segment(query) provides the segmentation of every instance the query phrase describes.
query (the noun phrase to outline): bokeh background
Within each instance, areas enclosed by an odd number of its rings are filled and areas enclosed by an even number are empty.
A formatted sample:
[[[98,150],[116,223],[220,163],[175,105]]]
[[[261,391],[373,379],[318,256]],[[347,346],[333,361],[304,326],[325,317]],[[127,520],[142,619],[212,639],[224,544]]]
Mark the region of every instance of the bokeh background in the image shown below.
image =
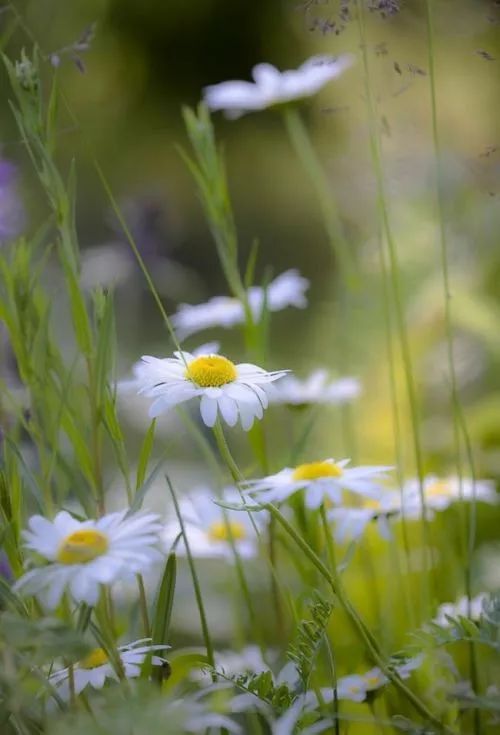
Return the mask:
[[[325,237],[314,192],[290,146],[281,117],[271,110],[234,121],[215,116],[216,133],[224,149],[244,264],[256,237],[260,243],[257,280],[296,267],[311,281],[308,310],[291,310],[272,316],[270,367],[289,367],[301,375],[318,366],[362,379],[363,395],[351,411],[356,443],[348,448],[362,462],[394,463],[394,440],[381,276],[378,256],[375,182],[370,159],[366,105],[357,25],[342,17],[340,2],[186,0],[35,0],[4,6],[0,18],[3,45],[14,58],[34,39],[45,56],[59,56],[58,76],[67,104],[61,109],[59,141],[61,161],[77,160],[79,200],[77,215],[85,286],[115,287],[119,353],[117,378],[125,378],[139,354],[168,354],[170,347],[162,322],[96,175],[94,155],[107,175],[169,313],[181,302],[197,303],[227,291],[194,185],[178,150],[188,146],[181,115],[182,105],[196,106],[205,85],[232,78],[248,79],[253,65],[267,60],[281,69],[294,68],[314,53],[355,53],[359,63],[305,104],[301,111],[325,166],[361,276],[361,286],[351,295],[340,341],[337,267]],[[450,255],[455,352],[460,394],[480,476],[496,478],[500,475],[500,256],[500,147],[498,90],[500,55],[500,6],[488,0],[436,0],[435,5],[436,46],[435,58],[445,195],[444,206]],[[447,368],[428,69],[426,25],[423,2],[369,2],[368,40],[392,222],[397,243],[421,414],[426,470],[444,473],[455,470]],[[26,233],[34,233],[44,217],[44,202],[6,104],[0,112],[1,157],[19,167],[17,185],[24,204]],[[161,426],[173,445],[173,477],[181,489],[211,478],[185,433],[169,417]],[[477,580],[498,587],[497,511],[480,512]],[[345,416],[333,407],[316,423],[311,440],[318,457],[346,452]],[[134,450],[148,422],[144,405],[128,399],[121,408]],[[404,440],[403,472],[410,477],[414,472],[403,377],[395,360]],[[213,330],[187,341],[190,347],[217,337],[228,354],[242,355],[242,340],[238,333]],[[74,45],[93,23],[96,31],[88,50],[74,54]],[[459,587],[459,569],[443,583],[443,598],[453,598]],[[268,431],[278,456],[291,438],[282,431]],[[63,341],[66,329],[64,309],[54,309]],[[248,448],[241,443],[242,464],[252,470]],[[285,423],[279,410],[269,420],[271,429]],[[49,272],[57,305],[58,272]],[[8,94],[6,78],[1,71],[2,99]],[[111,462],[108,483],[114,486]]]

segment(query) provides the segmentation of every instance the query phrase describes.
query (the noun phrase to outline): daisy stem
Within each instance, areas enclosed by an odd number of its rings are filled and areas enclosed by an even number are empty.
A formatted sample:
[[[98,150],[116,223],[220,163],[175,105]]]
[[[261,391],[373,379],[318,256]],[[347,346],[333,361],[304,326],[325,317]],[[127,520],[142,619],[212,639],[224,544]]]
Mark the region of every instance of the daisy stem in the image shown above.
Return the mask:
[[[347,597],[344,591],[336,570],[332,574],[312,549],[274,505],[267,503],[263,507],[273,515],[287,533],[295,542],[319,572],[331,588],[355,629],[363,640],[369,655],[374,662],[415,709],[424,719],[438,727],[439,731],[452,735],[453,731],[445,725],[428,709],[426,705],[404,682],[396,673],[387,666],[375,638]]]
[[[229,471],[234,482],[238,485],[242,482],[244,482],[244,477],[233,458],[225,437],[220,421],[217,419],[213,429],[214,436],[221,456]]]
[[[377,112],[372,88],[363,2],[356,0],[357,17],[363,60],[366,98],[368,113],[370,148],[377,189],[377,204],[379,215],[387,246],[390,268],[390,273],[396,317],[396,323],[401,350],[412,429],[414,455],[422,514],[422,525],[424,545],[426,549],[425,557],[430,579],[433,562],[429,524],[424,491],[424,467],[419,426],[419,412],[412,361],[404,310],[402,291],[399,275],[399,266],[397,249],[390,223],[379,138],[377,127]],[[430,605],[428,586],[423,584],[424,606],[428,615]]]
[[[286,105],[283,109],[284,120],[291,143],[308,176],[315,189],[320,205],[323,221],[330,245],[338,260],[340,268],[343,273],[345,282],[351,289],[357,281],[354,266],[352,252],[345,237],[337,206],[327,177],[315,151],[308,132],[296,107],[291,105]]]
[[[213,669],[215,666],[214,649],[209,630],[199,581],[187,534],[177,498],[171,482],[168,476],[165,477],[172,497],[175,511],[181,530],[186,550],[186,554],[192,579],[195,596],[199,613],[202,633],[207,654],[208,663]]]
[[[143,624],[144,631],[144,635],[147,639],[151,637],[151,628],[149,618],[146,593],[143,576],[141,574],[137,574],[136,577],[138,586],[139,596],[139,602]]]

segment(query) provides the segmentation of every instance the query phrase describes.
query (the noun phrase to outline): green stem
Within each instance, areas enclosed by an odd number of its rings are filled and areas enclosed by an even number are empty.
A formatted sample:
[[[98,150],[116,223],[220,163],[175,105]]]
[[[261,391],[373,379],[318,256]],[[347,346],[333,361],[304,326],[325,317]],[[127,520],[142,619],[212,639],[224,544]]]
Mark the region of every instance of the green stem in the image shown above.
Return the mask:
[[[288,134],[294,149],[315,189],[320,205],[323,221],[330,245],[338,259],[339,265],[343,273],[346,284],[352,289],[357,283],[357,278],[352,251],[345,237],[338,210],[329,182],[312,144],[311,140],[299,112],[295,106],[288,105],[283,108],[284,119]]]
[[[141,574],[137,574],[136,577],[138,586],[139,596],[139,602],[143,624],[145,638],[151,638],[151,628],[149,618],[147,602],[146,592],[143,578]]]
[[[428,571],[432,569],[429,522],[424,490],[424,466],[419,427],[420,423],[417,396],[413,372],[411,352],[406,324],[401,283],[400,284],[398,255],[390,221],[388,208],[377,124],[376,106],[372,90],[363,2],[356,0],[356,4],[365,79],[365,86],[370,132],[370,148],[376,181],[378,210],[388,248],[391,281],[396,315],[396,322],[402,357],[412,428],[413,446],[422,512],[422,521]],[[429,599],[424,606],[429,612]],[[426,588],[425,593],[428,599]]]
[[[320,573],[331,588],[355,629],[365,644],[369,656],[407,700],[412,704],[415,709],[424,719],[438,727],[442,731],[452,735],[452,731],[446,726],[431,712],[420,698],[409,689],[402,679],[386,665],[385,661],[379,649],[377,641],[346,596],[338,576],[331,574],[324,564],[275,506],[271,504],[263,505],[276,519],[287,533],[295,542]]]
[[[215,667],[214,649],[209,631],[201,590],[194,560],[191,551],[184,523],[176,495],[170,480],[167,476],[166,479],[172,498],[176,515],[179,523],[186,550],[186,554],[191,575],[198,609],[200,618],[200,622],[209,665],[213,668]]]

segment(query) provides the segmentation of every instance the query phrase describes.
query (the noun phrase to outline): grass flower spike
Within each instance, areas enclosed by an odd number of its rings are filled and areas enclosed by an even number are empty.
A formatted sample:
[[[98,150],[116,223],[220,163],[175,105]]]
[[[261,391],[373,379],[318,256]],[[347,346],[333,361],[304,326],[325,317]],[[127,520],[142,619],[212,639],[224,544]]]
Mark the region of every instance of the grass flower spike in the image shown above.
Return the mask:
[[[158,515],[142,513],[126,517],[127,510],[106,515],[98,520],[78,521],[65,511],[59,512],[52,522],[38,515],[29,520],[29,530],[24,533],[27,548],[46,559],[49,564],[32,569],[17,581],[16,588],[26,594],[39,595],[44,603],[51,609],[56,607],[67,589],[76,602],[84,602],[93,607],[97,602],[101,585],[110,585],[114,582],[142,572],[155,562],[161,560],[162,555],[156,547],[159,540],[159,533],[162,527]]]
[[[276,105],[295,101],[316,94],[325,84],[341,75],[353,62],[354,56],[347,54],[337,58],[330,56],[313,56],[297,69],[281,72],[270,64],[265,63],[259,64],[252,69],[253,82],[233,80],[206,87],[204,91],[204,100],[211,111],[223,110],[228,118],[236,118],[248,112],[257,111]]]
[[[226,296],[217,296],[205,303],[194,305],[182,304],[172,318],[172,323],[180,339],[184,339],[191,335],[209,328],[216,327],[229,328],[245,322],[245,312],[243,304],[237,298]],[[280,311],[290,306],[304,309],[307,305],[305,294],[310,282],[301,276],[295,268],[285,272],[272,281],[266,289],[256,286],[249,288],[247,293],[248,301],[254,321],[260,321],[264,306],[271,312]]]
[[[342,493],[344,489],[366,497],[377,499],[381,497],[382,491],[380,483],[386,479],[386,472],[393,468],[388,466],[362,466],[348,469],[349,459],[339,460],[327,459],[299,465],[294,468],[285,468],[276,474],[257,480],[251,480],[246,483],[246,490],[258,496],[259,502],[282,502],[298,491],[304,490],[305,505],[311,509],[318,509],[323,502],[338,504],[342,503]]]
[[[96,648],[88,655],[73,667],[74,686],[75,694],[79,694],[88,686],[98,689],[102,688],[107,680],[118,680],[118,676],[104,649]],[[147,656],[151,655],[151,663],[155,666],[159,666],[166,661],[155,652],[166,650],[170,646],[162,645],[151,645],[150,639],[142,639],[118,648],[118,653],[125,677],[129,679],[138,677],[141,672],[141,667]],[[56,690],[59,696],[66,701],[70,699],[69,668],[64,668],[53,673],[49,678],[49,682]]]
[[[179,503],[191,552],[196,557],[234,559],[231,539],[238,554],[243,558],[251,558],[257,555],[257,538],[248,513],[226,511],[214,502],[214,494],[206,488],[201,488],[181,498]],[[182,531],[176,520],[167,524],[162,535],[168,550]],[[241,496],[235,488],[227,488],[221,496],[224,501],[230,503],[241,503]],[[178,554],[185,554],[185,546],[181,538],[176,549]],[[257,523],[262,523],[262,513],[253,520]]]
[[[287,371],[278,371],[268,372],[257,366],[249,363],[236,364],[224,356],[216,354],[196,355],[185,351],[174,353],[175,357],[162,359],[145,355],[135,368],[136,384],[140,393],[155,399],[148,414],[153,418],[177,405],[195,398],[199,398],[201,417],[206,426],[214,427],[219,413],[229,426],[235,426],[239,420],[244,430],[250,430],[255,418],[261,419],[268,404],[268,396],[266,390],[269,384],[285,375]]]

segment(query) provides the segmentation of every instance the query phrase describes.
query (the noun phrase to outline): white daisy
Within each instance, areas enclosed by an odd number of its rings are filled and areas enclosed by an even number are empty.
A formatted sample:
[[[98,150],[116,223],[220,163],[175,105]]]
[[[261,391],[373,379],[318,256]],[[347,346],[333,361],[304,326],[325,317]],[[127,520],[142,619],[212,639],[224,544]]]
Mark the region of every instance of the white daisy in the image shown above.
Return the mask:
[[[391,537],[389,519],[400,515],[401,502],[399,493],[392,491],[386,491],[380,499],[373,498],[363,501],[362,505],[357,507],[344,505],[331,509],[328,514],[329,519],[334,520],[336,524],[335,537],[341,543],[349,539],[356,539],[363,535],[365,529],[372,521],[376,521],[380,535],[387,540]]]
[[[179,499],[180,510],[185,527],[191,552],[195,557],[235,559],[230,537],[238,554],[244,558],[256,557],[258,550],[256,533],[249,516],[246,512],[226,510],[214,502],[214,494],[206,488],[200,488]],[[168,550],[182,532],[177,519],[167,524],[163,533],[163,540]],[[224,502],[241,504],[241,496],[235,488],[226,488],[220,497]],[[180,539],[176,548],[178,554],[186,554],[184,542]],[[263,519],[260,512],[253,522],[262,524]]]
[[[59,512],[52,522],[38,515],[29,520],[29,531],[24,532],[27,548],[45,558],[49,563],[45,566],[33,568],[17,581],[15,588],[28,595],[40,595],[47,606],[52,609],[57,606],[65,590],[69,590],[75,601],[96,605],[101,585],[110,585],[114,582],[144,571],[153,563],[162,559],[162,554],[155,548],[162,526],[156,514],[139,513],[127,517],[127,510],[106,515],[97,520],[79,521],[65,511]]]
[[[210,427],[214,427],[219,412],[229,426],[235,426],[239,419],[244,430],[250,430],[255,418],[261,419],[268,404],[268,396],[266,390],[270,383],[284,376],[287,371],[278,371],[268,372],[255,365],[246,363],[236,364],[221,355],[213,354],[195,355],[185,351],[174,353],[175,357],[162,359],[149,356],[142,357],[142,361],[135,366],[136,385],[140,393],[155,399],[150,408],[149,415],[153,418],[179,404],[200,397],[200,411],[203,422]]]
[[[423,479],[423,489],[426,507],[432,510],[441,511],[446,509],[454,502],[458,502],[462,499],[471,502],[474,498],[478,501],[493,504],[498,503],[498,496],[493,482],[488,480],[473,480],[469,478],[460,478],[453,476],[441,478],[434,475],[429,475]],[[420,517],[422,508],[418,479],[410,479],[403,486],[403,499],[405,515]]]
[[[180,339],[184,339],[189,336],[205,329],[213,327],[229,328],[245,322],[245,313],[243,303],[236,298],[227,296],[217,296],[204,303],[196,305],[182,304],[176,313],[171,317],[172,323]],[[272,281],[265,289],[258,286],[250,287],[247,293],[248,301],[254,321],[260,321],[264,305],[271,312],[282,310],[290,306],[301,308],[307,306],[305,292],[309,286],[309,281],[301,276],[297,270],[291,269],[282,274]]]
[[[312,372],[304,381],[294,376],[287,376],[274,386],[269,398],[271,404],[285,404],[297,407],[313,404],[334,404],[338,405],[346,403],[357,397],[361,391],[361,384],[356,378],[346,377],[338,380],[330,381],[326,370],[319,369]]]
[[[344,459],[337,462],[333,459],[328,459],[319,461],[299,465],[294,468],[285,468],[276,474],[257,480],[251,480],[245,483],[246,490],[258,496],[256,499],[262,502],[281,502],[300,490],[304,490],[306,506],[311,509],[316,509],[324,502],[338,504],[342,502],[342,490],[348,490],[361,495],[377,499],[381,497],[382,491],[380,482],[386,479],[386,471],[393,469],[388,466],[362,466],[354,468],[347,468],[350,459]]]
[[[95,689],[101,689],[107,679],[118,680],[118,676],[106,652],[101,648],[96,648],[82,660],[73,666],[74,691],[76,695],[80,694],[87,686],[91,686]],[[166,659],[154,654],[156,651],[165,650],[171,647],[164,645],[151,645],[150,638],[145,638],[118,648],[118,653],[123,668],[123,672],[126,678],[135,678],[140,675],[142,666],[147,656],[151,654],[151,663],[156,666],[162,665]],[[53,673],[49,678],[49,682],[55,689],[60,698],[66,701],[70,699],[70,689],[69,682],[70,672],[69,668],[64,668]]]
[[[439,606],[435,617],[432,622],[442,627],[450,627],[449,617],[453,618],[462,617],[470,617],[470,619],[475,621],[479,620],[483,611],[483,607],[484,601],[489,597],[484,592],[471,599],[466,596],[460,597],[456,602],[444,603]]]
[[[229,118],[236,118],[247,112],[262,110],[271,106],[295,101],[315,94],[328,82],[338,77],[353,63],[354,57],[348,53],[337,58],[330,56],[315,56],[309,59],[297,69],[281,72],[272,65],[265,63],[259,64],[252,69],[253,82],[234,80],[206,87],[203,94],[205,102],[211,111],[223,110]]]

